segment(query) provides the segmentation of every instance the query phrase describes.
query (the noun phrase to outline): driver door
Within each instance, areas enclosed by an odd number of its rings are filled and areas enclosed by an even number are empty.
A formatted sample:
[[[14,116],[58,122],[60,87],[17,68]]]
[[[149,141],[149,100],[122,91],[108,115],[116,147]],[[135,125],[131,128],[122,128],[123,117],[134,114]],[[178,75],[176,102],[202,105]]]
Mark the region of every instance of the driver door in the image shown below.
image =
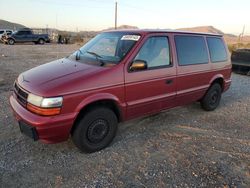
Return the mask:
[[[163,109],[171,108],[171,107],[175,106],[176,88],[176,68],[173,64],[171,52],[171,47],[168,34],[156,34],[150,36],[143,40],[141,46],[137,51],[136,55],[133,57],[128,65],[127,70],[125,68],[125,93],[127,105],[127,118],[130,119],[140,116],[144,115],[158,112]],[[130,68],[135,61],[141,61],[146,62],[147,66],[145,69],[141,70],[131,71]]]

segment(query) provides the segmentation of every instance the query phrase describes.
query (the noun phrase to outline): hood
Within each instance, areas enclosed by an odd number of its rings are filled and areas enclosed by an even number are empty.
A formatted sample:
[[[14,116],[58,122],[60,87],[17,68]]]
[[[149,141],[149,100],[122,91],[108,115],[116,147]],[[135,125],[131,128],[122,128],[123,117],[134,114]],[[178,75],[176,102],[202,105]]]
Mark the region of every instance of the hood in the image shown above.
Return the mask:
[[[19,85],[28,91],[37,94],[45,96],[48,95],[53,95],[53,91],[60,87],[60,91],[62,92],[63,85],[70,84],[69,82],[75,83],[80,80],[82,81],[89,76],[106,69],[106,68],[98,66],[92,65],[87,64],[72,60],[68,58],[57,60],[31,69],[19,75],[18,80]]]

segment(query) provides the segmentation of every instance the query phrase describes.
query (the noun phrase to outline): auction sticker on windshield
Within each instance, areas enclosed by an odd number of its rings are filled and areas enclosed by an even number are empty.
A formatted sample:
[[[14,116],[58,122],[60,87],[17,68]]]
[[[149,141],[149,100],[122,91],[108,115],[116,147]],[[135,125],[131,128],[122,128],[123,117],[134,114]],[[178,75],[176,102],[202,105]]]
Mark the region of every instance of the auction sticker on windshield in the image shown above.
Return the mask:
[[[125,35],[120,39],[123,40],[130,40],[137,41],[141,38],[140,37],[139,35]]]

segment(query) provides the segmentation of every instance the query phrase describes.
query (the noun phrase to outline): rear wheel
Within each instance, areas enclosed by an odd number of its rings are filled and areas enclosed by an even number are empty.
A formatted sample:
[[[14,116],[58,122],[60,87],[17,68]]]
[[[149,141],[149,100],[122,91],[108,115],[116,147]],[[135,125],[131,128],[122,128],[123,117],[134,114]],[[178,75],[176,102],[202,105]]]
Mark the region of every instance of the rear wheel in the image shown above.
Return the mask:
[[[218,106],[220,102],[221,97],[222,89],[220,85],[221,84],[215,83],[209,88],[209,89],[205,95],[202,99],[201,102],[201,106],[204,110],[208,111],[212,111],[216,109]]]
[[[15,42],[14,39],[8,39],[8,44],[10,45],[14,45]]]
[[[86,152],[94,152],[102,149],[108,146],[112,141],[116,134],[118,121],[116,116],[114,112],[111,110],[107,108],[103,107],[98,107],[100,108],[94,108],[86,113],[78,122],[75,129],[72,134],[72,139],[75,144],[81,151]]]
[[[38,42],[38,44],[43,45],[45,43],[44,39],[39,39]]]

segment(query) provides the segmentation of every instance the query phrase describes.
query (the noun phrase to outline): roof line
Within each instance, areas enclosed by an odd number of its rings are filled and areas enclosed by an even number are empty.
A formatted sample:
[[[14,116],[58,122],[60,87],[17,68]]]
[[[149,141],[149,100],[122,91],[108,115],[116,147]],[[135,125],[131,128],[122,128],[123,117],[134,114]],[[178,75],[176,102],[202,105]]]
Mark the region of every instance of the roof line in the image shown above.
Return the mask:
[[[106,32],[129,32],[127,33],[131,32],[146,33],[172,33],[189,34],[204,35],[217,36],[223,36],[223,34],[211,33],[200,32],[196,32],[181,30],[177,30],[165,29],[167,30],[159,29],[120,29],[118,30],[103,31]]]

